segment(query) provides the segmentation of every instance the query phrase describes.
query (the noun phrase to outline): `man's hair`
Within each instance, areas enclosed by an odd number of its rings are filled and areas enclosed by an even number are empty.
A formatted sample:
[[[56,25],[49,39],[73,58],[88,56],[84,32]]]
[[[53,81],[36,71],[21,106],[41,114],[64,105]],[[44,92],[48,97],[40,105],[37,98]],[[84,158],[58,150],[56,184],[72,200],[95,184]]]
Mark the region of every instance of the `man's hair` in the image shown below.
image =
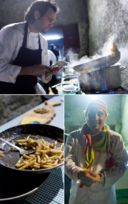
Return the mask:
[[[43,16],[44,16],[47,11],[49,8],[53,9],[53,10],[55,13],[59,11],[59,9],[56,4],[56,3],[51,1],[45,0],[37,0],[39,1],[35,1],[30,5],[25,13],[24,19],[29,23],[30,23],[34,22],[35,18],[34,20],[34,13],[36,10],[39,11],[40,15]]]

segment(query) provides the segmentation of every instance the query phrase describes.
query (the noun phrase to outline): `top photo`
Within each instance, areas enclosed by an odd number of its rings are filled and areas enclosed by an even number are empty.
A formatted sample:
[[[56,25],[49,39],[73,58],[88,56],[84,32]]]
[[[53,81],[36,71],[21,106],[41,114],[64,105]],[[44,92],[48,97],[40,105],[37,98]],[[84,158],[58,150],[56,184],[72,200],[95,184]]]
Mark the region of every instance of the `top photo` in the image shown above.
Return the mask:
[[[61,95],[66,94],[128,94],[128,67],[128,36],[127,27],[128,21],[127,0],[115,0],[111,1],[107,0],[58,0],[54,1],[40,0],[35,1],[31,0],[22,1],[20,0],[1,0],[0,3],[0,94],[39,94],[43,95],[48,94],[50,95],[55,94]]]

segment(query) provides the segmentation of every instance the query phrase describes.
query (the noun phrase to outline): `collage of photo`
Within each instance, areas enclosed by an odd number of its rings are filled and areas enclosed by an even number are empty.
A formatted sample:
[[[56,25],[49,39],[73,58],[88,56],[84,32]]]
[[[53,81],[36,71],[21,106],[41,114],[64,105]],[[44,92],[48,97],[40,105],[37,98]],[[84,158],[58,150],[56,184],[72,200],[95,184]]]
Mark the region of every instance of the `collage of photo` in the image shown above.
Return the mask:
[[[127,0],[21,0],[0,0],[0,204],[128,204],[128,100],[128,36],[127,27],[128,17]]]

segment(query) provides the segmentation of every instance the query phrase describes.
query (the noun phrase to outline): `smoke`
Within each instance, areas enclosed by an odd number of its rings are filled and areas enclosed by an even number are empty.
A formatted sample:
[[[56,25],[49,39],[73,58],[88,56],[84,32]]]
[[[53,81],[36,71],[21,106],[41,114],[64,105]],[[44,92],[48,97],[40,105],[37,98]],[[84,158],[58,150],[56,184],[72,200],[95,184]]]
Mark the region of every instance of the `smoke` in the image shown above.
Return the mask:
[[[128,34],[127,30],[128,24],[128,0],[115,0],[111,1],[107,0],[90,0],[90,8],[89,12],[91,21],[90,22],[90,37],[92,44],[90,49],[92,49],[90,52],[93,53],[93,48],[95,50],[99,50],[107,40],[110,36],[113,36],[114,41],[116,44],[118,48],[121,53],[121,63],[126,64],[128,64],[127,58],[128,54],[127,52],[128,48]],[[91,11],[93,10],[94,12]]]
[[[93,55],[95,56],[90,57],[86,56],[86,55],[79,59],[77,53],[72,53],[74,52],[70,49],[67,54],[68,54],[68,61],[69,61],[67,66],[68,68],[66,72],[71,74],[75,74],[79,79],[79,81],[81,85],[82,91],[83,89],[83,92],[86,86],[86,90],[85,91],[88,90],[94,89],[96,90],[100,89],[99,85],[99,81],[98,83],[96,76],[95,78],[95,73],[91,73],[91,75],[89,74],[81,74],[77,72],[74,71],[73,67],[74,67],[81,64],[89,62],[95,59],[101,58],[101,55],[97,54]],[[93,81],[92,79],[93,77]]]
[[[119,63],[124,66],[128,67],[128,30],[127,32],[128,24],[128,0],[112,0],[114,1],[106,0],[90,0],[89,3],[89,11],[90,27],[90,31],[89,35],[90,39],[90,53],[93,53],[93,57],[89,58],[85,56],[80,59],[76,59],[70,60],[70,63],[69,63],[71,67],[77,65],[91,61],[93,59],[97,59],[100,57],[105,56],[111,54],[112,47],[114,42],[121,54],[121,57]],[[124,75],[122,79],[123,83],[127,86],[124,88],[128,87],[128,81],[127,83],[128,74],[128,70],[126,74],[126,68],[124,73],[122,72]],[[83,84],[84,82],[84,77],[83,79]]]
[[[122,9],[125,10],[126,10],[128,4],[128,0],[119,0],[120,4],[122,5]]]
[[[108,39],[104,44],[102,49],[101,50],[102,56],[106,56],[112,54],[114,51],[115,46],[116,48],[116,41],[115,43],[116,39],[116,35],[110,35],[108,38]],[[115,52],[117,51],[116,49]]]
[[[81,64],[89,62],[95,59],[97,59],[101,57],[102,56],[96,53],[94,56],[90,57],[89,57],[86,55],[80,58],[79,59],[79,54],[77,53],[75,53],[71,50],[73,49],[69,49],[66,55],[66,59],[68,62],[68,68],[71,69],[76,66]]]
[[[128,60],[127,62],[128,56],[128,44],[125,45],[127,46],[120,48],[121,57],[119,63],[126,68],[128,65]]]
[[[79,54],[77,53],[75,53],[71,50],[73,49],[68,50],[66,57],[69,63],[68,62],[68,67],[71,68],[75,67],[75,66],[90,62],[91,61],[96,59],[100,59],[102,57],[110,55],[117,52],[118,50],[116,46],[115,41],[116,36],[112,35],[114,36],[110,36],[103,46],[103,48],[102,48],[98,51],[93,56],[89,57],[86,55],[82,57],[79,60],[79,56],[78,58]]]
[[[107,40],[102,48],[96,53],[92,56],[90,57],[86,56],[86,55],[79,59],[78,56],[79,56],[78,53],[75,53],[70,49],[67,54],[69,63],[68,64],[68,68],[73,70],[73,66],[74,67],[78,65],[82,65],[82,64],[91,62],[91,61],[99,59],[100,62],[96,63],[93,62],[93,66],[92,68],[90,63],[89,65],[90,67],[85,67],[88,65],[83,66],[82,66],[85,71],[81,73],[83,73],[84,74],[79,74],[79,77],[80,83],[83,88],[83,90],[86,86],[86,90],[107,90],[107,88],[106,79],[104,75],[103,70],[95,72],[97,70],[94,68],[98,68],[97,65],[98,63],[100,69],[101,67],[110,66],[109,64],[113,63],[114,64],[118,59],[117,55],[118,51],[115,41],[116,37],[116,35],[111,35],[113,36],[109,36],[108,40]],[[109,57],[103,60],[100,59],[103,57],[104,57],[106,56]],[[110,57],[107,56],[112,56],[113,57]],[[114,54],[115,52],[115,55],[112,54]],[[84,72],[86,71],[86,73]]]

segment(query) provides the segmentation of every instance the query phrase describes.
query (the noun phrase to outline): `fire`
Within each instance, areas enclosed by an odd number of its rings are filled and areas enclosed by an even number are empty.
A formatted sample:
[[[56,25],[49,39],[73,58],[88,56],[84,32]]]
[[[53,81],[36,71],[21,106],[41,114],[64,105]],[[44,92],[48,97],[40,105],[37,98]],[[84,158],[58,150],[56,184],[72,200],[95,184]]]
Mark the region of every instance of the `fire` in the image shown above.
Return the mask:
[[[103,56],[105,56],[113,54],[119,52],[119,51],[115,42],[115,36],[110,36],[106,43],[104,45],[102,50],[101,51]]]

